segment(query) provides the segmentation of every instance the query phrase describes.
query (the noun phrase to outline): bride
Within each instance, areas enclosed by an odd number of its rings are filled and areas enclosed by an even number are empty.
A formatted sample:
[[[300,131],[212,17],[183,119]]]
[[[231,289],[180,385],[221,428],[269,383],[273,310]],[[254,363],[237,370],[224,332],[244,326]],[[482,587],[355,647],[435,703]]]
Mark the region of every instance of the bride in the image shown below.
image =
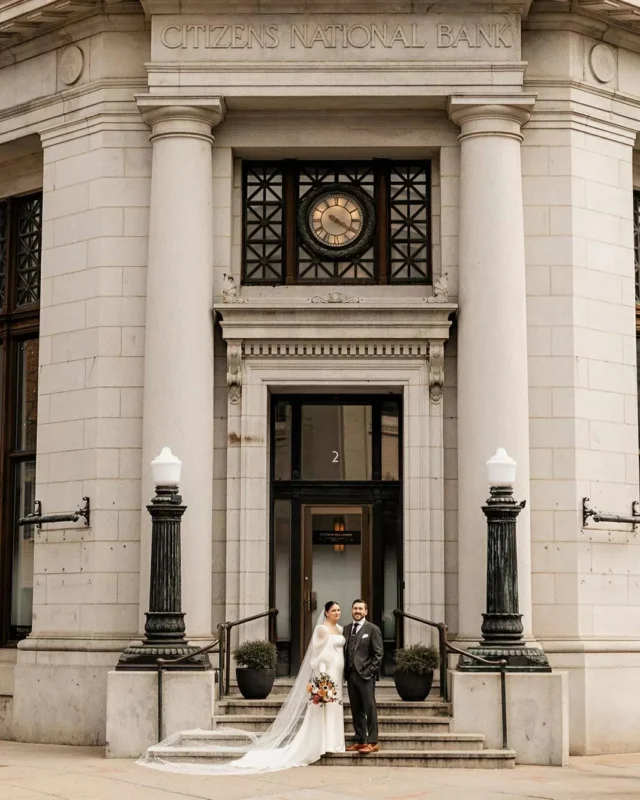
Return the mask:
[[[207,744],[199,747],[202,759],[214,757],[215,762],[174,764],[149,751],[137,762],[145,766],[171,771],[204,774],[252,774],[281,770],[310,764],[320,759],[323,754],[345,751],[344,722],[342,701],[345,641],[342,628],[338,623],[341,615],[340,605],[330,600],[325,605],[315,627],[309,647],[292,688],[271,726],[262,734],[253,734],[244,730],[217,725],[213,732],[207,732]],[[328,674],[335,684],[337,691],[336,702],[316,705],[310,702],[307,687],[310,681],[322,673]],[[170,746],[178,741],[180,734],[175,734],[160,744]],[[239,738],[246,738],[247,742],[240,745],[229,744]],[[212,735],[221,742],[210,741]]]

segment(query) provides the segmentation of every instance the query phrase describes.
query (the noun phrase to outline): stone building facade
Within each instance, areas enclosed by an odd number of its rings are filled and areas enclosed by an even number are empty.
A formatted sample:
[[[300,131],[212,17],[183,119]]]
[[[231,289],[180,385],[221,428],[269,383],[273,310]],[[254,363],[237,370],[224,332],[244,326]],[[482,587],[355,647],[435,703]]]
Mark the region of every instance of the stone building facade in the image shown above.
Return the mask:
[[[0,739],[77,744],[104,743],[107,672],[141,631],[148,602],[150,461],[166,444],[183,460],[183,603],[190,640],[207,643],[218,623],[279,607],[276,630],[282,674],[295,672],[314,608],[330,593],[365,594],[392,652],[394,607],[447,624],[461,646],[478,642],[484,600],[486,460],[501,445],[518,461],[516,496],[528,500],[518,525],[520,601],[527,641],[542,644],[554,669],[568,671],[572,753],[637,750],[640,671],[640,547],[634,526],[583,520],[583,502],[628,515],[639,494],[636,335],[640,101],[640,7],[633,1],[550,0],[320,3],[242,2],[147,0],[2,0],[0,7],[0,336],[2,346]],[[17,526],[38,500],[44,514],[73,511],[90,498],[90,522]],[[425,636],[418,625],[407,629],[409,641]],[[241,635],[267,635],[258,622]]]

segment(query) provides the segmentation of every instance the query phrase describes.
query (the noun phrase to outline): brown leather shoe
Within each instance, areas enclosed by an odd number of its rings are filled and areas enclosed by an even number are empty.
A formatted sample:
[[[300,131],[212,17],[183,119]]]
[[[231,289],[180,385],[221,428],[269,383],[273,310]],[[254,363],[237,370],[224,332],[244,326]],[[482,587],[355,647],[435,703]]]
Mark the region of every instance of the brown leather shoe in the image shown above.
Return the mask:
[[[359,752],[362,754],[367,754],[377,752],[380,750],[378,744],[366,744],[361,747]]]
[[[355,743],[345,748],[347,752],[357,752],[361,750],[361,748],[365,747],[365,745],[361,743]]]

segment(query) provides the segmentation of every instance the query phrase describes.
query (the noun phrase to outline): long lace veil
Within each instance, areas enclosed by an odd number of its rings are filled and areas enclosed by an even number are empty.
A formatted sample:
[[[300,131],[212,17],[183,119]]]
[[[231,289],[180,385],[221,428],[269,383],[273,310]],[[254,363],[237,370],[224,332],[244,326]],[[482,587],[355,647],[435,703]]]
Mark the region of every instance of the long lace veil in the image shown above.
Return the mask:
[[[307,685],[312,676],[315,665],[313,655],[313,636],[292,687],[273,722],[266,731],[257,734],[245,730],[217,724],[212,731],[188,731],[189,739],[197,739],[198,733],[204,736],[198,743],[198,751],[204,763],[182,762],[177,763],[163,759],[161,753],[148,751],[136,762],[141,765],[167,771],[196,774],[246,774],[266,771],[263,766],[257,768],[251,759],[242,760],[243,755],[266,750],[280,750],[290,744],[298,732],[304,719],[308,703]],[[161,742],[160,747],[171,747],[179,744],[182,733],[175,733]],[[323,611],[316,621],[314,632],[325,620]],[[207,756],[214,756],[216,761],[205,760]]]

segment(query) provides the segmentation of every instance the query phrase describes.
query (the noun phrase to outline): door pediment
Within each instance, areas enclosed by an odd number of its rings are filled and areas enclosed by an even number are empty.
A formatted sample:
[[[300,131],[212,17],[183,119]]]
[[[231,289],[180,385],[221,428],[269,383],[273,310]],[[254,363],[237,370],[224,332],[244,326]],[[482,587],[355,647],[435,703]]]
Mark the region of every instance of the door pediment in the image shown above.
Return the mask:
[[[431,402],[441,402],[444,377],[444,347],[457,306],[442,296],[433,295],[425,299],[387,302],[362,298],[350,293],[334,291],[298,301],[258,300],[239,298],[235,295],[227,296],[226,301],[215,308],[227,346],[228,369],[227,378],[232,403],[240,402],[241,395],[243,364],[245,360],[297,359],[322,361],[340,359],[370,360],[373,364],[381,360],[406,359],[420,359],[428,362]]]

